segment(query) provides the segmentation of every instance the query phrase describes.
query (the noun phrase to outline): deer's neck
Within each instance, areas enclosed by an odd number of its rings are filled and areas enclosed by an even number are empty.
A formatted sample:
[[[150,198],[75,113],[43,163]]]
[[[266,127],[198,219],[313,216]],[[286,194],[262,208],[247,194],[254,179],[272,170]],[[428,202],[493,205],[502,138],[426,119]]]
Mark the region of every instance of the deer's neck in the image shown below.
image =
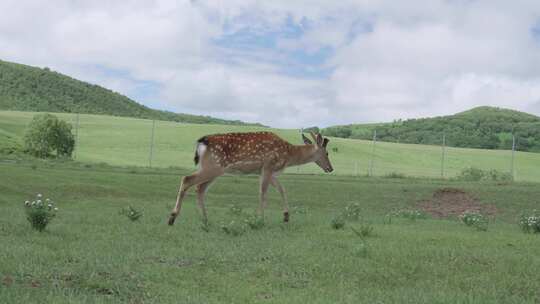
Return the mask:
[[[289,157],[288,166],[295,166],[305,164],[311,162],[315,160],[316,148],[314,145],[295,145],[291,147]]]

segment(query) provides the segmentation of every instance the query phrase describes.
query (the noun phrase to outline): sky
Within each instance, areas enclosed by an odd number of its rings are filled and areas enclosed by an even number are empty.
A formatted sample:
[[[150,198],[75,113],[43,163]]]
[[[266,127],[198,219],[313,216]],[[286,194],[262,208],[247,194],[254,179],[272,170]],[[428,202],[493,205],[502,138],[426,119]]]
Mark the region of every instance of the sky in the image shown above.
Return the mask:
[[[411,118],[453,114],[476,106],[487,105],[509,108],[540,115],[540,0],[522,1],[429,0],[424,1],[278,0],[267,1],[231,0],[94,1],[68,0],[43,1],[1,0],[0,5],[0,59],[49,68],[76,78],[109,88],[153,108],[262,123],[273,127],[294,128],[355,123],[380,122]]]

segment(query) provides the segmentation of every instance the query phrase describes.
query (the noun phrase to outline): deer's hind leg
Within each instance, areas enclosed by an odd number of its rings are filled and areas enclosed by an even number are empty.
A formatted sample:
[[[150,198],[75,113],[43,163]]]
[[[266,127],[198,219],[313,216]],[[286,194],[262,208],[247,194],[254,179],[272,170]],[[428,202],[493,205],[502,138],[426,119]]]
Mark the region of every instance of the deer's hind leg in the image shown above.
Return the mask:
[[[284,187],[280,183],[275,176],[272,176],[271,183],[279,192],[281,196],[283,203],[283,210],[284,222],[288,222],[289,220],[289,208],[288,201]]]
[[[197,202],[199,207],[201,211],[203,222],[206,225],[208,222],[207,214],[204,202],[206,192],[209,186],[213,181],[215,179],[212,179],[197,185]]]
[[[259,195],[260,201],[260,206],[258,210],[258,215],[264,218],[264,210],[266,209],[267,201],[267,191],[272,179],[272,172],[270,168],[263,168],[262,171],[260,179],[260,191]]]
[[[201,184],[209,181],[214,179],[218,176],[222,174],[221,172],[205,171],[199,171],[187,176],[183,176],[179,189],[175,206],[170,215],[168,222],[169,225],[173,225],[177,216],[179,215],[184,197],[185,197],[187,190],[193,186]]]

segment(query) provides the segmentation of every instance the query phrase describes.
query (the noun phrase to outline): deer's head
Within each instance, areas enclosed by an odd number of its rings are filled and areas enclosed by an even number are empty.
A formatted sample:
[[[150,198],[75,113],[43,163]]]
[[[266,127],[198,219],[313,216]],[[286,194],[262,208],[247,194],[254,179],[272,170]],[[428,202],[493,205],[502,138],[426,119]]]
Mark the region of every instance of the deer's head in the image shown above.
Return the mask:
[[[327,149],[326,149],[329,139],[324,137],[320,134],[315,134],[312,132],[310,132],[311,137],[312,137],[315,144],[303,134],[302,135],[303,142],[307,145],[314,145],[316,149],[315,153],[314,158],[315,163],[320,167],[327,173],[333,172],[333,168],[329,159]]]

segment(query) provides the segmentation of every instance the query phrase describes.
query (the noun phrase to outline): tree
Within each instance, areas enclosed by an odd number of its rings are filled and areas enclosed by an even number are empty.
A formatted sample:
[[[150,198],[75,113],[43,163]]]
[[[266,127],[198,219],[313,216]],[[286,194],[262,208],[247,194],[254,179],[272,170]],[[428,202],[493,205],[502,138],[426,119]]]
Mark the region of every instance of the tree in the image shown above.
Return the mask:
[[[24,139],[25,149],[26,152],[40,158],[45,158],[54,156],[59,157],[71,157],[73,151],[75,146],[75,140],[71,131],[72,127],[69,123],[58,119],[56,116],[49,114],[39,114],[34,116],[31,122],[27,127]]]

